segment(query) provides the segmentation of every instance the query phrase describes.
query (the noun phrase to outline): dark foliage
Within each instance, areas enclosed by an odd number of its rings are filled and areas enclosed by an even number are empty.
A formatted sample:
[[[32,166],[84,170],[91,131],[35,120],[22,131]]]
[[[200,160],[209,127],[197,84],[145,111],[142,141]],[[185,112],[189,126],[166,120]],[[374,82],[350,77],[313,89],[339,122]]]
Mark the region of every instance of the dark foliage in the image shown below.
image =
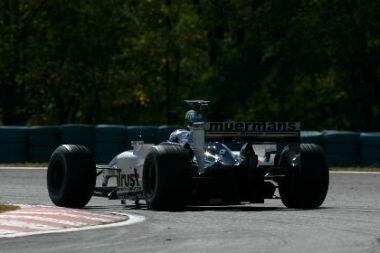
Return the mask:
[[[188,98],[201,98],[213,101],[207,113],[210,119],[254,120],[300,120],[305,128],[322,129],[332,128],[371,131],[380,130],[380,53],[380,1],[340,0],[301,1],[221,0],[156,1],[150,0],[135,1],[107,0],[92,1],[34,0],[2,0],[0,4],[0,115],[2,124],[56,124],[60,123],[181,124],[184,110],[182,100]]]

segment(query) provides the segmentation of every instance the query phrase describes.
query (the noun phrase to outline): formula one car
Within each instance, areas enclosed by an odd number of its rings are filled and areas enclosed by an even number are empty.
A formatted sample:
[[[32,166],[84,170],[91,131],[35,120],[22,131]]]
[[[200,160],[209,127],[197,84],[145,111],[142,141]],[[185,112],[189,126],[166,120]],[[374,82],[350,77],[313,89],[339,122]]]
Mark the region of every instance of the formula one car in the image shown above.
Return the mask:
[[[300,123],[296,122],[205,122],[199,110],[207,105],[209,101],[197,100],[188,100],[187,103],[194,108],[185,115],[189,129],[175,131],[167,141],[157,145],[145,143],[141,140],[132,142],[133,149],[119,154],[107,165],[96,165],[92,154],[86,147],[78,145],[61,145],[53,153],[48,164],[47,180],[48,192],[53,203],[58,206],[79,208],[85,206],[92,196],[97,196],[121,200],[123,204],[129,199],[138,204],[140,200],[145,200],[147,207],[154,210],[181,210],[190,205],[233,205],[247,203],[263,203],[265,199],[281,198],[285,207],[307,209],[320,207],[327,195],[329,180],[329,171],[322,148],[314,144],[300,144]],[[237,151],[233,151],[224,143],[240,142],[245,144]],[[102,176],[101,185],[96,186],[98,176]],[[116,180],[113,186],[109,183]]]

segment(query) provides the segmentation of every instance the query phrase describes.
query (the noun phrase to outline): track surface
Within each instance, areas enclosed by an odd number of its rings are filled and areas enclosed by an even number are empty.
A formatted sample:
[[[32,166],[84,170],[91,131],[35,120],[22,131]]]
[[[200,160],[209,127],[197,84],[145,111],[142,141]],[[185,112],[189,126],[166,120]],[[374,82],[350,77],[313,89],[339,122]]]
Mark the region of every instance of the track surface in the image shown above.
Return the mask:
[[[380,174],[331,174],[331,181],[329,193],[323,208],[308,211],[285,209],[279,200],[268,201],[263,205],[252,205],[229,207],[214,207],[206,208],[194,207],[184,212],[156,212],[147,210],[143,207],[136,210],[133,205],[123,207],[116,201],[111,201],[100,198],[94,198],[90,201],[88,209],[96,211],[109,210],[141,215],[147,218],[145,222],[129,226],[99,230],[59,234],[39,235],[21,238],[0,239],[0,253],[31,252],[142,252],[285,252],[380,252]],[[0,170],[0,200],[16,203],[51,205],[47,193],[45,184],[46,170]]]

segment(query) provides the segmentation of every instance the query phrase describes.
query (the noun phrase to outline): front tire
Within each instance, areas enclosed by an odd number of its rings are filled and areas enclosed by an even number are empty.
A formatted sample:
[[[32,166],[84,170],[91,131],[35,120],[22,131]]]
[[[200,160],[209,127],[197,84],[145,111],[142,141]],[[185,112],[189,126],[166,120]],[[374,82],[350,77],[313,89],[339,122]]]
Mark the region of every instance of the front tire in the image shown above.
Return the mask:
[[[96,167],[94,159],[90,151],[85,146],[77,145],[60,145],[53,153],[49,161],[47,176],[47,185],[50,198],[55,205],[63,207],[78,208],[84,207],[88,203],[92,196],[95,187],[96,179]]]
[[[280,165],[288,167],[290,172],[286,177],[279,182],[279,190],[282,202],[286,207],[291,208],[311,209],[320,207],[324,201],[327,194],[329,182],[329,171],[324,153],[321,147],[315,144],[301,144],[300,146],[301,164],[297,167],[291,167],[288,162],[289,160],[289,149],[285,147],[280,159]]]
[[[169,145],[159,145],[153,147],[145,159],[143,170],[143,188],[144,194],[148,208],[154,210],[179,210],[184,209],[187,203],[191,187],[191,166],[189,152],[181,146]]]

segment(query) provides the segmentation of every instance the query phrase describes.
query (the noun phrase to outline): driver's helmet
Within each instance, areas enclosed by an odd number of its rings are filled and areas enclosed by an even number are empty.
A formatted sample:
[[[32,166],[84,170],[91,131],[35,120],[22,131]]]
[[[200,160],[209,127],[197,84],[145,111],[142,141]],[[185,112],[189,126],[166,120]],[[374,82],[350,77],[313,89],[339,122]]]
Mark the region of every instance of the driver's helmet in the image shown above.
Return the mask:
[[[190,110],[186,112],[185,116],[185,120],[187,125],[190,126],[195,122],[201,122],[203,121],[203,117],[202,114],[194,110]]]

